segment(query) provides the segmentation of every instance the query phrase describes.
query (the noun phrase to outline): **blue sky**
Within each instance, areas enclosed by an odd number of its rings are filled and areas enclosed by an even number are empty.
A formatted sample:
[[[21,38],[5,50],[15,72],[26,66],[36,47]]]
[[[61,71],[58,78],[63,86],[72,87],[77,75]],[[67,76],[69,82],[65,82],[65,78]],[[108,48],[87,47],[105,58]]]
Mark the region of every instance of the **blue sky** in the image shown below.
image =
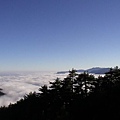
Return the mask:
[[[0,0],[0,62],[0,71],[8,71],[35,70],[68,70],[72,68],[81,69],[79,68],[84,68],[84,69],[97,66],[102,67],[115,67],[116,65],[120,66],[120,0]]]

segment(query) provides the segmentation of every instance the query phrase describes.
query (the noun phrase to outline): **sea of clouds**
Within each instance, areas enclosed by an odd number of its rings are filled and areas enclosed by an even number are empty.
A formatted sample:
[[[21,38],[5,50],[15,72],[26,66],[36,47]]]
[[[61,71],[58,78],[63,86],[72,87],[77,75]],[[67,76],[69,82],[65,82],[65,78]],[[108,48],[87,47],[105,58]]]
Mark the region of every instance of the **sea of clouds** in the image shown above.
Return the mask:
[[[61,74],[55,74],[58,72],[50,72],[46,71],[48,72],[0,72],[0,88],[4,90],[0,91],[5,93],[5,95],[1,96],[0,99],[0,106],[8,106],[11,102],[12,104],[16,102],[22,98],[23,98],[23,96],[30,93],[31,92],[35,92],[33,91],[39,92],[38,90],[41,86],[45,85],[49,85],[50,80],[51,81],[53,81],[57,78],[60,78],[62,81],[68,74],[69,73]],[[97,74],[96,77],[98,76]]]
[[[33,91],[39,92],[38,89],[43,85],[49,85],[50,80],[51,81],[54,81],[57,77],[61,79],[61,80],[67,76],[67,74],[56,74],[56,72],[0,72],[0,88],[4,90],[0,91],[5,93],[5,95],[1,96],[0,99],[0,106],[7,106],[11,103],[14,103],[22,98],[23,98],[23,96],[30,93],[31,92],[35,92]]]

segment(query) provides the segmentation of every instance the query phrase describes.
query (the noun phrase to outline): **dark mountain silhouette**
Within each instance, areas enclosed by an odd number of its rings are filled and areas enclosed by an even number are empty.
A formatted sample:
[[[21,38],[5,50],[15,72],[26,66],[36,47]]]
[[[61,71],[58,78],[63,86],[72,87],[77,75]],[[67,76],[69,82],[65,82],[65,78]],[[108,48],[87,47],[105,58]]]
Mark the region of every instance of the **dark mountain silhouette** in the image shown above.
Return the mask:
[[[61,71],[57,72],[57,74],[64,74],[70,72],[68,71]]]
[[[89,69],[85,70],[89,72],[88,73],[100,74],[104,74],[110,70],[110,68],[104,68],[97,67]]]
[[[81,69],[77,70],[77,72],[86,72],[96,74],[104,74],[110,70],[110,68],[105,68],[96,67],[88,69],[85,70]],[[57,72],[57,74],[62,74],[69,73],[69,71],[61,71]]]

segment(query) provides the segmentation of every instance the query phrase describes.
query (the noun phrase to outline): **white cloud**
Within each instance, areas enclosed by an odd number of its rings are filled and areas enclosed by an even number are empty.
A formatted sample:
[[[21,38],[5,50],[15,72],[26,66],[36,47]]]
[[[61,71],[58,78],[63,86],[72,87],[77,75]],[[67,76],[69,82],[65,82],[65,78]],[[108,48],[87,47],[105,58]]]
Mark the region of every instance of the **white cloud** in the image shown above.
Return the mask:
[[[3,90],[2,92],[6,93],[6,95],[0,97],[0,106],[4,106],[4,105],[6,106],[10,104],[10,103],[14,103],[23,97],[24,95],[34,91],[38,92],[38,90],[42,85],[47,84],[48,86],[49,82],[49,81],[53,81],[54,80],[58,77],[62,79],[67,76],[65,75],[67,74],[56,74],[56,72],[13,72],[9,73],[7,72],[3,72],[5,73],[0,73],[0,88],[4,89]]]
[[[4,105],[6,106],[10,104],[10,103],[14,103],[22,98],[25,94],[29,94],[30,92],[34,92],[34,91],[38,92],[38,90],[41,86],[47,84],[45,85],[49,85],[49,81],[54,81],[57,77],[61,79],[65,78],[68,74],[69,73],[63,74],[56,74],[56,72],[13,72],[9,73],[7,72],[3,72],[5,73],[0,73],[0,88],[2,88],[4,93],[6,93],[6,95],[0,97],[0,106],[4,106]]]

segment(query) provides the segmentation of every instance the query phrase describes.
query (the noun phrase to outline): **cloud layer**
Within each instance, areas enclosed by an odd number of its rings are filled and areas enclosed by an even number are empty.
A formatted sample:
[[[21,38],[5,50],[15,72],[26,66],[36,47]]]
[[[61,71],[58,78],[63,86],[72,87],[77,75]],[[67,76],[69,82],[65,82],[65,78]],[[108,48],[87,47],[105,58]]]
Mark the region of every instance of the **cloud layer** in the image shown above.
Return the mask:
[[[1,91],[7,94],[5,95],[0,97],[0,106],[4,106],[4,105],[6,106],[10,104],[10,103],[14,103],[22,98],[24,95],[34,91],[38,92],[38,90],[40,87],[41,86],[47,84],[48,86],[49,82],[49,81],[53,81],[54,80],[58,77],[62,79],[65,77],[66,77],[67,74],[56,74],[56,72],[1,72],[0,75],[0,88],[4,89]]]
[[[38,89],[43,85],[49,85],[50,80],[51,81],[54,81],[57,77],[63,80],[68,74],[69,73],[63,74],[56,74],[56,72],[0,72],[0,88],[4,89],[1,91],[7,94],[5,95],[0,97],[0,106],[6,106],[10,104],[10,103],[14,103],[22,98],[23,98],[23,96],[30,93],[30,92],[34,92],[34,91],[38,92]],[[94,76],[98,77],[98,75],[96,75]]]

